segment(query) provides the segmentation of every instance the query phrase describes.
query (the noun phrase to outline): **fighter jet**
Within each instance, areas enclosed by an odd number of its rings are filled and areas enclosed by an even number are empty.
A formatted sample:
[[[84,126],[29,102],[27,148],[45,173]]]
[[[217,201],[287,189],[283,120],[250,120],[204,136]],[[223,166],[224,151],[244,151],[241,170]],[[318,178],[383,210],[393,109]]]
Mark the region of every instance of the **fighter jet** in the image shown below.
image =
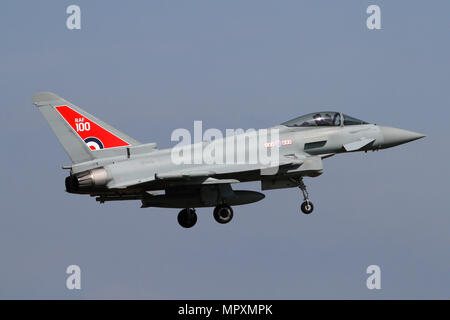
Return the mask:
[[[303,181],[304,177],[317,177],[323,173],[323,159],[341,153],[363,151],[372,151],[389,148],[425,137],[420,133],[368,123],[340,112],[328,111],[310,113],[274,126],[270,130],[277,133],[265,140],[259,139],[251,146],[233,150],[233,160],[240,155],[246,160],[252,152],[269,151],[277,156],[275,162],[257,162],[230,163],[217,161],[212,163],[177,163],[174,159],[174,148],[158,149],[156,143],[143,144],[53,93],[43,92],[33,95],[33,101],[48,122],[72,162],[71,166],[62,166],[71,172],[65,180],[66,192],[77,194],[88,194],[101,203],[109,201],[134,200],[142,201],[142,208],[152,207],[179,208],[178,221],[183,228],[193,227],[197,221],[196,207],[214,207],[213,217],[220,224],[229,223],[233,217],[233,206],[247,204],[262,200],[265,196],[260,192],[245,190],[233,190],[231,185],[243,182],[260,181],[262,190],[298,187],[303,197],[300,210],[305,214],[310,214],[314,207]],[[238,138],[242,133],[235,136],[200,142],[200,148],[206,148]],[[194,144],[181,147],[185,151],[197,148]]]

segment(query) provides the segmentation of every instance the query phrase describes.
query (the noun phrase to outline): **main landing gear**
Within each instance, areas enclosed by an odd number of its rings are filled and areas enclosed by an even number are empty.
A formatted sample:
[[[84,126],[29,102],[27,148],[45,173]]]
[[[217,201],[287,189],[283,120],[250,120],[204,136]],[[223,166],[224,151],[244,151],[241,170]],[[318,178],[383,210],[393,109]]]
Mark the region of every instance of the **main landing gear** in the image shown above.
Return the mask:
[[[196,224],[197,220],[197,215],[195,211],[196,210],[191,208],[188,208],[181,210],[178,215],[178,222],[182,227],[186,228],[190,228],[194,226]]]
[[[301,177],[295,180],[296,183],[298,183],[298,186],[302,192],[304,200],[304,201],[301,205],[301,211],[305,214],[309,214],[313,212],[314,207],[313,203],[309,200],[309,195],[305,185],[302,178]]]
[[[225,224],[231,221],[233,217],[233,211],[231,207],[227,205],[220,205],[214,208],[213,214],[214,218],[217,222],[221,224]]]
[[[187,228],[191,228],[196,224],[197,220],[197,215],[194,208],[187,208],[180,211],[178,215],[178,222],[182,227]],[[233,209],[228,205],[223,204],[223,205],[216,206],[213,212],[214,219],[220,224],[224,224],[228,223],[232,220],[233,216]]]

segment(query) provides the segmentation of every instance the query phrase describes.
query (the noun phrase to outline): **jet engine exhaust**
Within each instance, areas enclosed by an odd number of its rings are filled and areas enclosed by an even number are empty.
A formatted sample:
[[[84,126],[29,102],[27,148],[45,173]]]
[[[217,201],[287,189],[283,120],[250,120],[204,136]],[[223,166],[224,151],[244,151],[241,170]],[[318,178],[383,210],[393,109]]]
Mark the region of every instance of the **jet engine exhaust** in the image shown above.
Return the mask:
[[[108,181],[108,175],[107,171],[103,168],[99,168],[91,170],[75,175],[71,175],[67,177],[65,181],[66,189],[69,192],[76,192],[80,190],[95,187],[100,187],[105,186]]]

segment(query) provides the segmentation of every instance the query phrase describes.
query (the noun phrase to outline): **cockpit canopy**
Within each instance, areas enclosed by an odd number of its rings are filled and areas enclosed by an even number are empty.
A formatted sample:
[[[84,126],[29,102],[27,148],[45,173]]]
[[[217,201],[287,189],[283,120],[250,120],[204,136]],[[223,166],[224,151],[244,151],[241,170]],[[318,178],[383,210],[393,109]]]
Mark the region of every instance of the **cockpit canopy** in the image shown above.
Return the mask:
[[[338,112],[325,111],[323,112],[317,112],[298,117],[288,121],[281,124],[289,127],[311,127],[334,126],[341,126],[343,117],[343,126],[352,125],[357,125],[368,124],[367,122],[360,120]]]

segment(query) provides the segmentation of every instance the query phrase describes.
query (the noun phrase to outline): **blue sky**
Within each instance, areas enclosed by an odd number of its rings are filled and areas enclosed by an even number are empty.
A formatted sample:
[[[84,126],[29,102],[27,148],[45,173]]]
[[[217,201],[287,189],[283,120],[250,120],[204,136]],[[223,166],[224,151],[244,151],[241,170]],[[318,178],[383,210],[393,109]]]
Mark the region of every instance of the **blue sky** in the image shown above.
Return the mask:
[[[448,40],[450,3],[443,1],[193,1],[31,1],[3,1],[0,13],[0,83],[3,113],[0,129],[6,144],[0,157],[2,208],[0,216],[0,298],[64,298],[213,299],[406,298],[450,298],[449,214],[448,191],[449,172],[448,123],[450,116],[450,44]],[[212,209],[198,209],[199,223],[191,230],[183,230],[176,222],[177,209],[140,209],[138,201],[100,204],[88,197],[67,194],[64,190],[65,171],[60,168],[70,162],[38,110],[31,103],[31,96],[38,91],[53,91],[142,142],[157,142],[161,148],[173,146],[169,136],[175,128],[193,129],[193,120],[202,120],[204,128],[264,128],[310,112],[326,109],[338,110],[369,122],[425,133],[427,138],[385,151],[334,156],[324,161],[325,171],[319,178],[305,180],[316,209],[309,217],[300,213],[301,196],[297,189],[267,191],[264,201],[236,208],[232,223],[220,226],[212,219]],[[82,271],[82,291],[68,291],[65,286],[67,265],[78,264]],[[81,6],[82,30],[71,31],[66,28],[66,7],[72,3]],[[366,267],[374,263],[382,267],[381,291],[366,289]],[[366,7],[372,3],[381,6],[382,30],[366,29]],[[259,190],[258,183],[247,183],[237,188]]]

